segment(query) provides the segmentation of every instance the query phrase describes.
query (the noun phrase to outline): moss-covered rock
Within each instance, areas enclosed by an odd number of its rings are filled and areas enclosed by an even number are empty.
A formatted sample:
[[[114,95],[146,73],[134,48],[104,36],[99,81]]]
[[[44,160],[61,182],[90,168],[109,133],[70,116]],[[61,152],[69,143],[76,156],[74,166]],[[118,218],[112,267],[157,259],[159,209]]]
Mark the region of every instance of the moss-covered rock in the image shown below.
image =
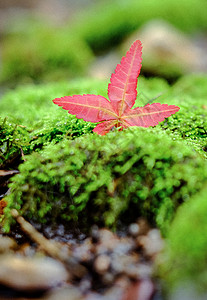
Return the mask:
[[[8,206],[6,212],[6,228],[11,221],[9,212],[11,208],[16,208],[27,218],[40,222],[55,222],[59,219],[64,220],[70,225],[75,223],[88,229],[90,224],[97,223],[115,227],[119,219],[126,223],[135,220],[138,216],[143,215],[163,229],[166,229],[178,205],[189,198],[202,187],[207,177],[207,169],[205,161],[190,148],[182,143],[173,141],[166,133],[156,129],[130,128],[122,132],[112,132],[105,136],[90,135],[78,138],[73,141],[65,140],[55,145],[48,146],[40,153],[34,153],[26,158],[26,162],[19,167],[20,173],[12,178],[11,193],[6,199]]]
[[[196,195],[187,203],[180,207],[172,224],[168,233],[167,246],[165,253],[165,259],[162,268],[163,273],[168,285],[171,289],[180,288],[184,283],[190,286],[193,284],[197,288],[198,292],[205,291],[206,293],[207,285],[207,255],[206,251],[207,247],[207,238],[206,234],[207,230],[207,189],[205,186],[201,192]]]

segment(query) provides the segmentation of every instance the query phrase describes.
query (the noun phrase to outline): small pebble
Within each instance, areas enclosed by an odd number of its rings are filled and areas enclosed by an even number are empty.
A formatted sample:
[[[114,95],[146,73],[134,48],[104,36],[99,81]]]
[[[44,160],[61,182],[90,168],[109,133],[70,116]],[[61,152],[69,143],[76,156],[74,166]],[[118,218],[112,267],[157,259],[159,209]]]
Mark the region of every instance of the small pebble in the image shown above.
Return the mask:
[[[103,300],[112,300],[123,299],[124,292],[122,288],[119,286],[113,286],[109,288],[104,294]],[[130,299],[129,299],[127,300],[132,300]]]
[[[157,229],[153,229],[149,231],[147,236],[149,240],[146,246],[146,251],[148,255],[152,256],[158,254],[163,249],[164,245],[164,241],[161,236],[160,231]]]
[[[64,228],[63,224],[60,224],[56,230],[56,234],[59,236],[64,236],[65,229]]]
[[[149,278],[152,274],[152,268],[151,266],[146,264],[140,264],[142,263],[131,266],[127,266],[125,270],[125,273],[129,278],[134,279],[142,279]]]
[[[91,289],[92,285],[90,276],[86,276],[88,277],[84,278],[80,281],[79,288],[81,292],[85,294],[86,293]]]
[[[73,254],[76,259],[82,262],[87,262],[93,258],[92,252],[92,246],[91,239],[87,238],[84,242],[83,244],[76,245],[76,247],[74,247]]]
[[[145,253],[146,255],[151,257],[157,254],[163,249],[164,243],[164,242],[158,229],[153,229],[149,231],[147,235],[144,235],[137,237],[137,242],[138,246],[141,246],[145,251]]]
[[[119,244],[119,240],[118,237],[109,230],[107,229],[101,229],[99,230],[100,238],[99,236],[99,241],[96,247],[96,253],[97,255],[101,254],[105,254],[106,252],[113,251],[115,247]]]
[[[8,254],[8,251],[16,249],[18,246],[14,239],[13,239],[9,237],[4,236],[0,236],[0,253],[4,253],[7,252]]]
[[[58,289],[57,291],[53,291],[43,300],[84,300],[85,298],[79,290],[73,286],[70,287]]]
[[[139,235],[143,235],[147,234],[150,228],[149,229],[149,224],[147,222],[144,218],[139,218],[137,222],[137,223],[139,226]]]
[[[135,237],[139,234],[140,228],[138,224],[137,223],[134,223],[130,224],[130,225],[128,229],[130,235],[134,237]]]
[[[110,262],[110,257],[106,255],[102,254],[103,255],[100,255],[95,259],[94,266],[95,271],[99,274],[103,274],[109,269],[111,261]]]
[[[47,257],[42,258],[38,258],[34,257],[33,258],[25,257],[10,255],[2,255],[0,258],[0,284],[18,290],[28,291],[35,290],[46,290],[56,286],[64,282],[68,279],[68,274],[62,264],[55,260]]]
[[[111,285],[113,283],[114,279],[114,275],[110,272],[105,272],[107,273],[104,273],[102,277],[102,281],[104,285]]]

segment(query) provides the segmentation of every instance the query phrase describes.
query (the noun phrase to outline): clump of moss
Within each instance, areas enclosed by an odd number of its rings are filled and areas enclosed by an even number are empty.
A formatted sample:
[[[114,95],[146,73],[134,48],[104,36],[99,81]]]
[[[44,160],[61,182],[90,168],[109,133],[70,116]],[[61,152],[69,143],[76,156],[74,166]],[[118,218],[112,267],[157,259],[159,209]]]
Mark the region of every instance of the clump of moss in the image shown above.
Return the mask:
[[[168,134],[173,134],[174,138],[178,140],[184,140],[202,155],[206,158],[207,156],[207,99],[206,101],[207,91],[206,87],[207,85],[207,76],[203,74],[201,75],[198,74],[192,75],[185,76],[178,80],[173,86],[169,86],[163,79],[155,78],[150,79],[140,78],[138,89],[138,97],[135,106],[140,106],[140,102],[144,105],[149,102],[157,102],[180,106],[180,111],[168,118],[156,127],[165,129]]]
[[[187,141],[194,149],[200,153],[206,158],[207,146],[207,102],[206,98],[207,92],[206,88],[207,84],[207,76],[203,75],[192,75],[181,78],[170,90],[167,94],[165,99],[161,97],[161,102],[178,105],[180,107],[180,111],[171,117],[162,122],[160,126],[165,129],[168,133],[172,133],[178,139],[183,139]]]
[[[39,85],[32,84],[19,87],[6,93],[1,99],[0,105],[1,117],[7,117],[11,120],[14,120],[20,124],[26,126],[30,130],[39,129],[45,126],[43,121],[45,117],[52,119],[58,117],[61,119],[64,114],[68,116],[67,112],[57,108],[57,106],[52,103],[52,99],[68,95],[89,93],[90,94],[100,94],[104,96],[107,91],[107,84],[105,81],[83,78],[70,81],[64,81]]]
[[[66,95],[89,93],[94,94],[105,94],[107,86],[105,82],[96,80],[79,79],[69,83],[65,82],[49,84],[40,86],[31,85],[18,88],[5,94],[0,103],[1,116],[6,118],[13,124],[17,124],[18,129],[23,126],[24,130],[18,133],[23,136],[21,136],[20,140],[24,140],[26,135],[28,139],[28,143],[22,143],[21,146],[24,153],[27,154],[35,150],[41,150],[46,144],[58,142],[63,139],[73,139],[84,134],[92,132],[92,130],[95,126],[95,124],[81,120],[63,110],[52,103],[52,99]]]
[[[20,173],[12,178],[11,193],[6,199],[8,206],[6,210],[6,229],[11,222],[10,210],[16,207],[26,218],[41,222],[55,222],[60,219],[66,221],[69,225],[77,223],[86,229],[95,222],[104,225],[116,227],[118,220],[122,220],[125,223],[135,220],[138,216],[143,215],[163,229],[167,227],[178,205],[200,189],[207,178],[207,168],[204,160],[191,149],[182,143],[174,141],[163,132],[153,129],[132,128],[121,132],[112,132],[105,136],[90,135],[70,140],[65,140],[55,145],[51,145],[39,153],[34,153],[30,156],[26,157],[27,161],[20,166]]]
[[[170,228],[168,235],[167,244],[164,263],[161,268],[165,278],[171,289],[179,287],[183,283],[191,285],[193,283],[199,292],[204,291],[206,292],[207,284],[207,256],[206,252],[207,246],[207,239],[206,235],[207,229],[207,188],[205,187],[187,203],[180,207]]]
[[[194,149],[200,153],[206,158],[207,156],[206,151],[207,153],[207,111],[200,105],[190,101],[190,97],[189,103],[180,105],[181,109],[180,113],[172,118],[167,119],[161,126],[166,129],[167,132],[172,132],[176,138],[180,139],[181,138],[187,141],[189,145],[193,146]]]
[[[44,118],[42,121],[44,122],[44,127],[34,130],[30,136],[30,143],[25,149],[26,153],[30,153],[35,150],[38,151],[47,145],[53,144],[58,142],[64,139],[74,139],[78,137],[86,134],[91,133],[95,126],[95,123],[86,122],[81,119],[77,119],[75,116],[66,114],[62,115],[62,112],[53,117],[51,121],[49,116]]]
[[[7,169],[10,167],[14,168],[18,166],[19,162],[21,159],[21,152],[22,148],[29,145],[29,142],[28,133],[24,126],[18,126],[17,124],[8,122],[7,118],[2,119],[0,116],[0,169]]]

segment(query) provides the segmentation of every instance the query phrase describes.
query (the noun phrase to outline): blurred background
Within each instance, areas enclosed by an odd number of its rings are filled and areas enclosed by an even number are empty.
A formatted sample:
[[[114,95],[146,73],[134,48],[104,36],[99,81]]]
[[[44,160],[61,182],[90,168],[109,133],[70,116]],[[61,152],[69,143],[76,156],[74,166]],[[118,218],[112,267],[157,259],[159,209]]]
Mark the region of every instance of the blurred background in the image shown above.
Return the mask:
[[[142,75],[163,77],[171,83],[178,79],[181,75],[198,72],[207,72],[207,0],[201,0],[88,0],[0,0],[0,87],[14,87],[19,84],[28,83],[40,83],[49,81],[70,80],[76,77],[88,76],[98,78],[109,79],[116,65],[134,40],[139,39],[143,42],[143,60]]]

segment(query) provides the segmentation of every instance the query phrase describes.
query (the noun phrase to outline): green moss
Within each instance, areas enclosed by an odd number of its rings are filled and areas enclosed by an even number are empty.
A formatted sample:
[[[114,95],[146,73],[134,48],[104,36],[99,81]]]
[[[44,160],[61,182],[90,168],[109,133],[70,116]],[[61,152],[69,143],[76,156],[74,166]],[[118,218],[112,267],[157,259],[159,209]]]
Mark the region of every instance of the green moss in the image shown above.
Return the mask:
[[[42,120],[46,117],[53,119],[55,117],[56,119],[56,114],[61,118],[64,114],[68,117],[68,113],[55,105],[51,102],[54,98],[68,95],[89,93],[94,94],[100,94],[104,96],[107,92],[107,83],[103,81],[84,78],[70,81],[66,81],[62,82],[39,85],[27,85],[21,86],[17,88],[6,93],[2,98],[0,104],[1,117],[9,117],[9,119],[14,120],[25,126],[30,130],[43,127],[44,125]],[[61,111],[61,115],[59,114]]]
[[[64,138],[72,139],[86,133],[91,132],[95,125],[89,122],[85,122],[76,118],[52,103],[52,99],[66,95],[81,94],[99,94],[107,97],[107,82],[98,80],[82,79],[78,79],[70,82],[64,82],[41,85],[37,86],[33,85],[25,86],[16,89],[5,94],[0,103],[1,117],[7,117],[10,123],[24,126],[29,134],[30,143],[21,147],[25,153],[30,153],[34,150],[42,149],[43,146],[53,142],[58,142]],[[164,129],[170,134],[172,133],[176,139],[185,140],[206,158],[207,140],[207,125],[206,121],[207,117],[206,102],[206,96],[207,76],[195,75],[181,78],[172,88],[165,80],[159,78],[147,79],[140,77],[138,84],[138,95],[135,107],[144,105],[148,102],[157,102],[177,105],[181,108],[179,112],[169,118],[156,127]]]
[[[172,132],[176,139],[183,139],[187,141],[192,147],[206,158],[207,156],[206,151],[207,153],[207,111],[204,110],[201,105],[195,105],[195,102],[190,104],[190,100],[188,104],[180,105],[181,109],[180,113],[169,119],[164,122],[161,126],[166,129],[167,132]]]
[[[177,140],[184,140],[197,151],[206,158],[207,156],[207,88],[207,76],[203,74],[199,74],[195,75],[191,75],[185,76],[178,80],[173,86],[169,86],[163,79],[155,78],[150,79],[140,78],[138,86],[138,98],[135,105],[136,106],[144,105],[149,102],[153,102],[166,103],[170,105],[176,105],[180,107],[180,111],[175,114],[158,125],[157,128],[161,128],[166,130],[168,134],[173,134],[173,137]]]
[[[6,169],[10,168],[10,167],[14,169],[18,165],[20,160],[21,160],[21,153],[22,147],[25,147],[29,145],[29,142],[28,133],[24,126],[19,126],[14,123],[10,123],[7,119],[2,119],[0,116],[0,169]]]
[[[20,174],[12,178],[11,193],[6,199],[8,203],[6,218],[6,228],[11,221],[9,212],[11,208],[16,208],[27,218],[40,222],[55,222],[59,219],[67,221],[70,225],[78,222],[78,226],[85,226],[85,230],[95,222],[115,227],[119,219],[126,223],[135,220],[138,216],[143,215],[163,229],[166,229],[178,205],[200,189],[207,178],[207,170],[205,161],[190,148],[179,142],[175,142],[163,132],[156,128],[152,129],[131,128],[122,132],[113,132],[103,137],[94,134],[78,138],[73,141],[65,140],[55,145],[51,145],[40,153],[35,153],[27,157],[27,161],[20,166]]]
[[[21,147],[24,153],[31,153],[31,151],[40,149],[44,146],[52,142],[55,143],[65,138],[72,139],[83,134],[90,133],[95,126],[95,124],[78,119],[74,116],[69,114],[61,108],[52,103],[52,99],[66,95],[81,94],[85,93],[100,94],[104,95],[107,90],[107,85],[105,82],[96,80],[79,79],[68,83],[67,82],[48,84],[37,86],[33,85],[21,87],[9,92],[4,95],[0,103],[1,117],[7,117],[8,121],[19,126],[23,126],[24,130],[21,137],[19,137],[20,141],[24,140],[26,134],[28,139],[28,143],[22,143]]]
[[[206,90],[207,82],[207,76],[203,75],[192,75],[181,78],[167,93],[165,99],[165,95],[159,98],[159,102],[177,105],[180,107],[180,111],[160,124],[161,127],[165,129],[168,133],[172,133],[176,139],[183,139],[187,141],[194,149],[200,153],[206,158],[207,156],[207,100],[207,88]]]
[[[206,251],[207,247],[207,238],[206,234],[207,230],[207,189],[206,187],[198,194],[193,197],[189,202],[184,204],[178,211],[169,231],[167,243],[167,247],[165,253],[165,262],[162,267],[165,271],[164,275],[170,287],[180,286],[184,282],[193,282],[198,290],[206,291],[207,285],[207,255]]]

